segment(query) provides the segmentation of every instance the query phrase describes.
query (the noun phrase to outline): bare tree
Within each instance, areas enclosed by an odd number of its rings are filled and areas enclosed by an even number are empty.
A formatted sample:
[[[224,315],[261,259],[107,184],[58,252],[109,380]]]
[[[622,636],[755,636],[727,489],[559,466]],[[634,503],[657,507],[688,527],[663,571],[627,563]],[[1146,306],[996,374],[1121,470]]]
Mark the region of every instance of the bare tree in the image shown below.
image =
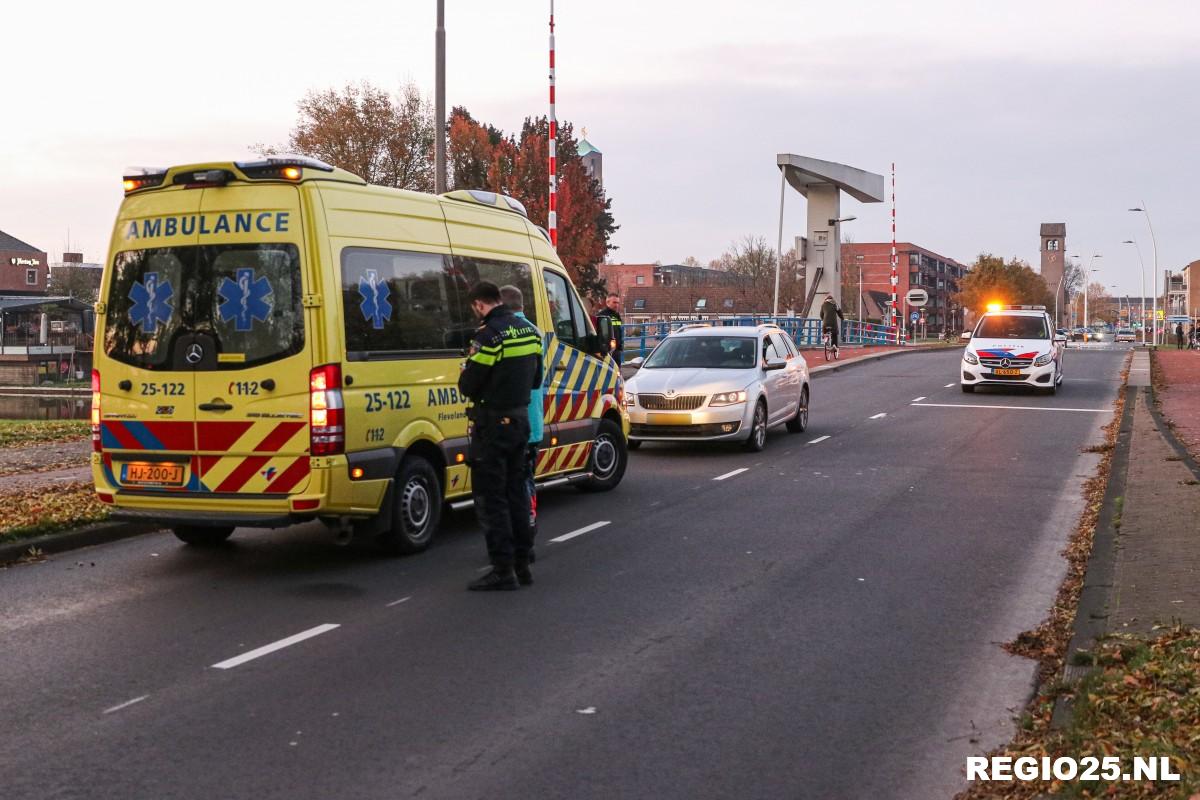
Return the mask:
[[[354,173],[373,184],[430,192],[434,189],[433,147],[436,124],[430,104],[412,83],[405,85],[397,97],[367,82],[356,85],[349,84],[340,90],[330,89],[309,92],[298,104],[299,120],[291,132],[287,146],[254,145],[254,149],[267,155],[287,151],[314,157]]]

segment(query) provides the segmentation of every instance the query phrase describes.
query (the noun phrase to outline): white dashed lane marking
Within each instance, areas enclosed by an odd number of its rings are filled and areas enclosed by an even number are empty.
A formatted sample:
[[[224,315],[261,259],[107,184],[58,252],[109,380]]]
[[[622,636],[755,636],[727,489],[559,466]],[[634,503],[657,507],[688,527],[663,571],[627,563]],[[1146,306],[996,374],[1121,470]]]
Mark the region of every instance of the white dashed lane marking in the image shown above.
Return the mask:
[[[722,481],[748,471],[749,468],[739,468],[714,478],[711,480],[718,481]]]
[[[102,714],[108,714],[116,712],[140,702],[148,698],[150,695],[143,695],[112,707],[104,710]]]
[[[411,596],[408,596],[386,604],[386,607],[393,607],[403,603],[411,599]]]
[[[816,444],[831,438],[829,435],[824,435],[813,440],[807,443],[810,444]]]
[[[943,388],[951,388],[957,384],[954,383],[949,383]]]
[[[883,418],[887,416],[887,412],[882,412],[877,414],[870,417],[869,419],[879,419]]]
[[[549,540],[553,543],[563,542],[576,537],[611,524],[611,521],[600,521],[560,536]]]
[[[926,399],[926,396],[919,396],[921,397],[914,398],[912,402],[915,403],[920,402]]]
[[[217,669],[229,669],[322,634],[338,628],[340,624],[323,624],[289,637],[255,649],[211,666]]]

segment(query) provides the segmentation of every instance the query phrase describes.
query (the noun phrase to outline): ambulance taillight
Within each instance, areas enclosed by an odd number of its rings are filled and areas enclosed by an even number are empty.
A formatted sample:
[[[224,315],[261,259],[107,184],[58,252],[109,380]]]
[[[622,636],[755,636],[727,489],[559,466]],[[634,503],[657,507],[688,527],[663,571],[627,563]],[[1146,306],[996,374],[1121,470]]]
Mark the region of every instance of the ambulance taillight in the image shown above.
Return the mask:
[[[340,365],[333,364],[316,367],[310,372],[310,455],[315,456],[335,455],[344,452],[345,442],[345,413],[342,391],[342,379]]]
[[[100,429],[101,411],[101,387],[100,374],[98,370],[93,369],[91,377],[92,398],[91,403],[91,430],[93,451],[101,453],[101,433]]]

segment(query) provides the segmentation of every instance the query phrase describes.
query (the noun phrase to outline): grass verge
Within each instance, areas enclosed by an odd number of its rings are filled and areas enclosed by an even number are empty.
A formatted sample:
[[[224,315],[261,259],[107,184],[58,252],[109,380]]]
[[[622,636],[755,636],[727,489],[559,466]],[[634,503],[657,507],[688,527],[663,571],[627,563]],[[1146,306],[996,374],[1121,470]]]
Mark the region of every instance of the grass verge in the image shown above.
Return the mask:
[[[0,543],[36,536],[106,519],[109,514],[108,508],[97,499],[92,482],[79,482],[23,494],[4,497],[5,513],[0,521]]]
[[[90,432],[90,424],[85,420],[0,420],[0,449],[58,442],[80,440],[86,438]]]
[[[1024,720],[1025,728],[1014,742],[993,754],[1012,757],[1051,758],[1119,757],[1123,771],[1132,771],[1133,757],[1168,758],[1171,771],[1181,777],[1179,781],[1078,781],[977,782],[959,796],[960,800],[1029,800],[1042,797],[1083,798],[1177,798],[1195,800],[1200,793],[1200,629],[1174,627],[1148,640],[1119,634],[1105,638],[1092,653],[1097,668],[1076,686],[1072,720],[1065,728],[1051,729],[1049,723],[1054,697],[1038,697],[1039,703]]]

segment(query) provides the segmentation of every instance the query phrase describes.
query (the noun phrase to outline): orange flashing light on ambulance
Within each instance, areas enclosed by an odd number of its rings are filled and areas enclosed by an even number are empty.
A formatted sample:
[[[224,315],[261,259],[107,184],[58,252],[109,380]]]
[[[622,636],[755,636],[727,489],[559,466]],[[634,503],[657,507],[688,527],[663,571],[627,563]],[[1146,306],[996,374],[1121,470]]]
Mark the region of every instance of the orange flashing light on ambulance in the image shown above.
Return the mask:
[[[607,330],[597,334],[544,232],[529,222],[519,202],[490,192],[458,191],[439,196],[371,186],[357,176],[311,159],[289,157],[183,166],[128,175],[98,304],[92,418],[92,470],[98,496],[118,519],[152,520],[169,526],[186,543],[201,545],[223,542],[236,527],[280,527],[318,517],[347,539],[353,534],[375,537],[388,552],[416,552],[429,545],[445,504],[470,497],[465,400],[455,389],[463,351],[477,325],[465,296],[480,279],[522,288],[527,315],[545,334],[545,437],[538,465],[538,479],[565,478],[588,490],[611,490],[624,476],[628,425],[619,370],[606,354]]]

